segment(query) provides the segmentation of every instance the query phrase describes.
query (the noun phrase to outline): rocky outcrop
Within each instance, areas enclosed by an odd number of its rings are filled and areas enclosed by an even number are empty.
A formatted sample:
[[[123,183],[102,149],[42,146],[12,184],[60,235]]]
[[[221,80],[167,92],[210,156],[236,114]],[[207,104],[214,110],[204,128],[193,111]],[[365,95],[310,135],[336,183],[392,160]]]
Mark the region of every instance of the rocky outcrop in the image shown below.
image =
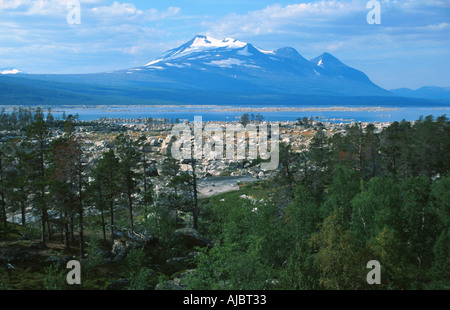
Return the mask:
[[[185,287],[185,281],[186,277],[194,273],[196,269],[190,269],[183,272],[181,273],[172,279],[159,284],[155,287],[155,290],[183,290]]]
[[[175,234],[176,244],[186,248],[187,249],[192,249],[192,250],[196,247],[202,247],[213,246],[213,243],[209,240],[203,236],[196,230],[192,228],[187,227],[185,228],[179,229],[175,231]]]

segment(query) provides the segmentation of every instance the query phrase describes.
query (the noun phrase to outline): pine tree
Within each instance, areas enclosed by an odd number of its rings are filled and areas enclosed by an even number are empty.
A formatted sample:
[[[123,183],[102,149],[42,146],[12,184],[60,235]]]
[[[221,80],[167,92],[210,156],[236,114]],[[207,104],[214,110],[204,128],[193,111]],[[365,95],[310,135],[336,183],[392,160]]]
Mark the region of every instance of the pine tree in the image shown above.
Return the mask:
[[[44,120],[42,111],[39,108],[35,113],[32,124],[27,129],[27,134],[28,142],[32,148],[29,158],[29,162],[30,176],[33,182],[32,189],[35,195],[35,200],[34,200],[36,211],[41,212],[41,242],[46,243],[46,232],[48,235],[48,239],[51,239],[51,235],[50,224],[48,215],[48,211],[46,189],[47,185],[46,170],[46,153],[48,146],[49,131]]]
[[[5,233],[7,233],[8,229],[7,220],[6,202],[5,191],[5,181],[4,177],[5,173],[4,170],[5,162],[5,158],[4,143],[0,141],[0,192],[1,216]]]
[[[139,145],[138,145],[137,141],[133,141],[128,135],[121,134],[116,137],[117,155],[119,159],[119,167],[118,172],[120,175],[121,184],[128,201],[130,228],[131,233],[134,233],[133,207],[134,206],[133,195],[138,190],[137,186],[140,175],[135,171],[137,171],[141,160],[141,156],[138,150]]]
[[[115,236],[114,213],[115,199],[118,198],[120,191],[119,175],[117,173],[117,169],[120,163],[118,158],[117,158],[113,149],[111,149],[102,153],[102,157],[98,160],[97,164],[98,174],[98,180],[102,197],[109,208],[110,222],[110,232],[111,246],[114,242]]]

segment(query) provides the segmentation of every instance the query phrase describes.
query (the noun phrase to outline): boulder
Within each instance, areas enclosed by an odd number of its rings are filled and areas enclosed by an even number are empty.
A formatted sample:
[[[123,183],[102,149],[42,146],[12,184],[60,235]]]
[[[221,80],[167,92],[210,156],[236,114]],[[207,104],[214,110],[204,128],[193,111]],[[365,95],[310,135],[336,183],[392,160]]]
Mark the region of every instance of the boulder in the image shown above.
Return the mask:
[[[147,138],[149,139],[147,140],[150,146],[155,146],[159,144],[159,142],[157,138],[155,137],[149,137],[151,138]]]
[[[123,244],[120,240],[114,240],[114,241],[111,252],[115,257],[115,260],[117,260],[125,258],[128,252],[128,250],[127,246]]]
[[[168,259],[164,268],[168,273],[174,273],[178,271],[194,268],[195,266],[192,261],[192,257],[193,258],[201,253],[198,252],[192,252],[187,255],[182,257],[176,257]]]
[[[158,166],[155,164],[150,164],[147,168],[147,175],[151,177],[155,177],[160,175],[160,171],[158,171]]]
[[[154,290],[183,290],[185,286],[183,282],[186,277],[187,276],[194,273],[196,269],[190,269],[192,270],[187,270],[177,276],[172,280],[166,281],[162,283],[157,285]]]
[[[171,137],[172,136],[168,136],[167,138],[162,141],[161,146],[161,154],[164,155],[168,155],[169,153],[169,148]]]
[[[175,231],[176,240],[177,244],[179,244],[187,248],[188,249],[193,249],[196,247],[200,247],[213,246],[212,242],[203,236],[196,230],[192,228],[187,227],[185,228],[179,229]]]

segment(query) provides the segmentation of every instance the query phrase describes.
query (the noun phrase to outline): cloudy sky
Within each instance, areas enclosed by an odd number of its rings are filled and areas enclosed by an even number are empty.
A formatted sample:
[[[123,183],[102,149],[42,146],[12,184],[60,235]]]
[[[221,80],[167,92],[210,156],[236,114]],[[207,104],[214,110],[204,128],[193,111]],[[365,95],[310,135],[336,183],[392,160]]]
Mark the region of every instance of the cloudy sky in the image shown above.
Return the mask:
[[[205,34],[219,39],[230,37],[245,41],[265,50],[272,50],[287,46],[295,47],[307,60],[313,58],[324,52],[329,52],[348,65],[363,71],[377,84],[387,89],[406,87],[415,89],[424,86],[435,86],[450,87],[450,0],[379,0],[381,7],[381,24],[369,24],[366,18],[371,9],[367,7],[368,0],[275,1],[259,0],[80,0],[80,24],[70,24],[67,17],[72,20],[70,3],[78,1],[68,0],[0,0],[0,68],[13,67],[29,73],[86,73],[128,68],[143,65],[156,58],[166,50],[179,46],[198,34]]]

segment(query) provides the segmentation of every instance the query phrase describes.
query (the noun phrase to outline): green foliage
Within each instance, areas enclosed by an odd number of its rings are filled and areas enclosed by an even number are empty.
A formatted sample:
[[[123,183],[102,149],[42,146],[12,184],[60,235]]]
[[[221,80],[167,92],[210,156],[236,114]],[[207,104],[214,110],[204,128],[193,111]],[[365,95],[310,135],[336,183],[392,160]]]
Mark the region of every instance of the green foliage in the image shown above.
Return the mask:
[[[248,113],[244,113],[241,117],[240,121],[243,126],[245,126],[250,122],[249,115]]]
[[[170,245],[173,238],[174,233],[176,229],[176,220],[174,212],[163,203],[160,202],[166,202],[171,197],[160,196],[156,204],[148,209],[148,213],[145,221],[147,224],[148,229],[164,243]]]
[[[45,273],[43,281],[43,286],[45,290],[62,290],[66,288],[66,273],[63,267],[59,264],[57,265],[51,265],[44,268],[44,273]]]
[[[155,284],[153,280],[152,273],[149,269],[145,268],[140,268],[139,270],[134,273],[130,274],[130,283],[128,287],[126,288],[129,290],[147,290],[153,287],[154,287]]]
[[[442,178],[438,180],[432,185],[431,189],[431,193],[430,202],[438,217],[441,228],[450,227],[450,174],[448,174]]]
[[[433,259],[433,247],[438,235],[438,218],[430,203],[430,195],[431,181],[425,176],[413,177],[404,181],[402,185],[402,211],[398,220],[402,222],[402,231],[400,235],[401,239],[406,245],[405,257],[408,257],[415,270],[416,276],[419,280],[426,277],[426,273],[431,266]]]
[[[130,285],[126,288],[129,290],[145,290],[150,288],[154,283],[151,282],[152,278],[152,273],[146,266],[147,261],[146,254],[144,248],[133,248],[127,255],[125,261],[128,276],[130,280]]]
[[[96,238],[95,235],[91,237],[85,256],[85,260],[83,261],[82,268],[83,277],[88,278],[91,273],[96,267],[100,266],[103,260],[103,256],[102,251],[101,244],[98,238]]]
[[[433,250],[435,258],[431,270],[432,284],[432,288],[439,289],[450,289],[450,254],[450,229],[445,229],[438,238],[434,246]]]
[[[383,289],[411,289],[414,282],[414,280],[412,265],[408,262],[407,251],[405,244],[401,242],[397,232],[386,226],[378,233],[377,236],[369,241],[367,245],[371,258],[379,261],[382,267],[382,279],[381,281]]]
[[[137,273],[145,264],[146,263],[146,259],[145,255],[144,248],[134,248],[127,254],[126,259],[126,261],[125,261],[128,273],[131,274]]]
[[[187,276],[186,283],[188,289],[213,290],[219,289],[258,290],[267,289],[272,284],[266,280],[269,280],[271,275],[271,269],[260,259],[261,255],[262,239],[251,238],[251,240],[247,240],[248,247],[246,248],[237,243],[224,242],[222,245],[214,247],[208,251],[205,248],[196,259],[197,268],[194,274]]]
[[[333,177],[332,181],[328,188],[328,195],[322,209],[322,216],[324,217],[328,216],[331,212],[337,208],[342,208],[346,223],[351,221],[352,208],[351,201],[360,191],[360,180],[358,176],[358,172],[345,167],[344,165],[337,165],[332,173]]]
[[[363,259],[363,253],[358,245],[356,241],[356,236],[349,230],[345,228],[345,222],[344,213],[342,208],[337,208],[325,219],[319,232],[312,236],[311,241],[316,253],[314,259],[318,269],[322,271],[318,280],[321,286],[326,289],[359,289],[364,285],[365,277],[365,264],[368,262]]]
[[[258,189],[250,189],[249,191],[233,192],[211,198],[210,203],[213,209],[212,215],[215,226],[218,226],[216,230],[212,231],[217,238],[217,245],[209,249],[200,249],[201,255],[194,257],[197,268],[194,274],[188,276],[188,287],[194,289],[265,289],[278,287],[278,269],[282,266],[286,253],[286,242],[287,235],[284,229],[278,208],[266,198],[257,199]]]
[[[309,241],[297,241],[288,253],[288,256],[286,262],[280,270],[280,288],[296,290],[307,290],[320,289],[322,288],[319,282],[320,275],[320,271],[315,261],[315,255],[311,243]]]
[[[320,205],[311,194],[311,193],[305,185],[300,183],[297,187],[295,193],[295,197],[291,203],[284,209],[284,216],[285,218],[287,231],[291,234],[291,238],[294,240],[303,242],[309,239],[312,233],[316,232],[318,228],[318,225],[322,220],[319,210]]]
[[[352,214],[352,220],[351,227],[362,240],[366,241],[374,237],[387,225],[401,231],[399,219],[402,201],[401,200],[399,187],[392,178],[381,177],[377,177],[370,180],[367,184],[367,188],[353,198],[351,202],[353,207]]]

